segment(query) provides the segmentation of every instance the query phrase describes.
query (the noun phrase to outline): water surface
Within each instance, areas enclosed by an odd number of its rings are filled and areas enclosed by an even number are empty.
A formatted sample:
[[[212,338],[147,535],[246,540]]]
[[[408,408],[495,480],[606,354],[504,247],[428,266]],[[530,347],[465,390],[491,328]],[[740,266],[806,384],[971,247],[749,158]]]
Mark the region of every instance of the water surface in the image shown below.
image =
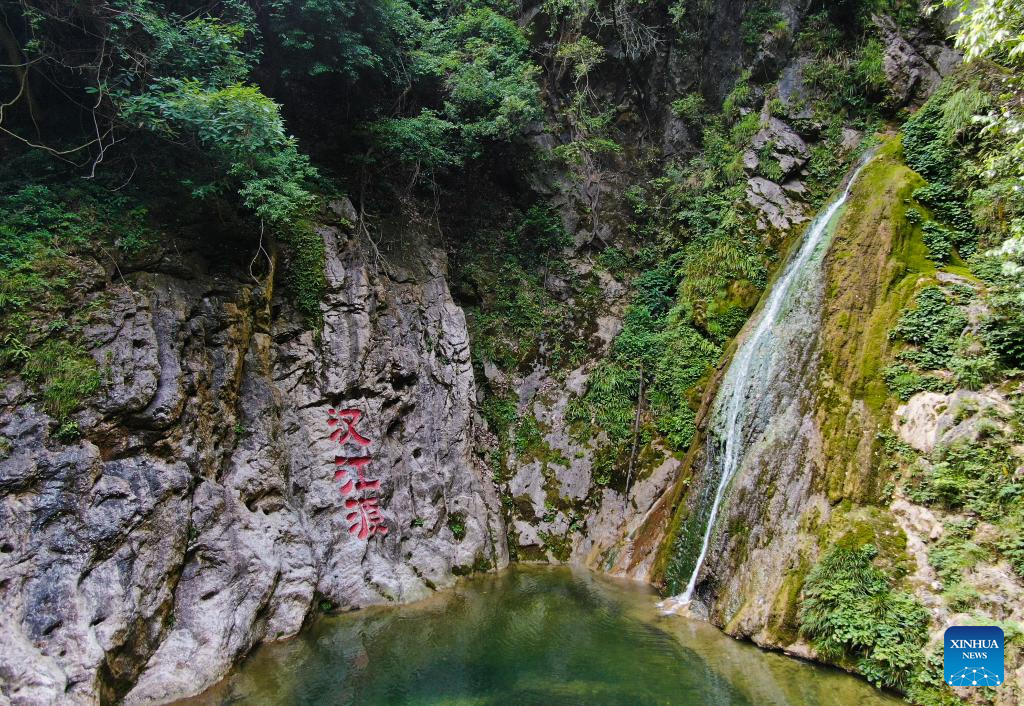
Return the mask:
[[[657,596],[647,587],[568,568],[517,566],[501,573],[471,578],[418,604],[372,609],[321,619],[293,641],[262,646],[233,674],[205,694],[182,704],[336,705],[417,704],[474,705],[655,704],[761,706],[771,704],[858,706],[901,703],[849,675],[761,650],[728,637],[706,623],[660,614],[654,606]]]

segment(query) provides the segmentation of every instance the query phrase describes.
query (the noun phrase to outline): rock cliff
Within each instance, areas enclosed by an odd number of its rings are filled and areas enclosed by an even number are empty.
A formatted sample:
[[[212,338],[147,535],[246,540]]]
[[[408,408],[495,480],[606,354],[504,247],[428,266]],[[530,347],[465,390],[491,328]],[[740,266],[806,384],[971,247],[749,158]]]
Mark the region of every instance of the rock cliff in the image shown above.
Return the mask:
[[[323,328],[312,332],[264,283],[256,283],[238,263],[199,251],[189,242],[174,242],[157,262],[106,281],[101,263],[92,263],[95,310],[86,334],[104,376],[99,398],[81,419],[82,440],[68,445],[52,437],[53,424],[17,384],[6,387],[0,418],[0,433],[12,442],[0,465],[0,520],[5,530],[0,558],[5,699],[13,703],[151,703],[199,692],[260,641],[289,637],[313,612],[416,599],[452,582],[456,574],[507,564],[505,533],[492,484],[473,451],[475,390],[465,318],[448,293],[443,252],[422,241],[382,262],[341,230],[329,226],[321,231],[326,246],[328,291],[322,306]],[[379,500],[385,531],[364,539],[351,532],[342,487],[335,458],[370,455],[364,477],[380,480]],[[354,428],[369,444],[330,438],[330,409],[361,412]]]

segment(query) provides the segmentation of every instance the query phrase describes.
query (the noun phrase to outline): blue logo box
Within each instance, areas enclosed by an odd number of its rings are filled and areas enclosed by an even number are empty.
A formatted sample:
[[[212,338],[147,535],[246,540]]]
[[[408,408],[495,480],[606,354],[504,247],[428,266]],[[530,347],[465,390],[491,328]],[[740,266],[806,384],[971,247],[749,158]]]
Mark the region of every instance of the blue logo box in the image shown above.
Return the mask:
[[[946,629],[944,636],[944,679],[947,684],[954,686],[1000,686],[1004,680],[1004,635],[1002,629],[992,626],[954,626]]]

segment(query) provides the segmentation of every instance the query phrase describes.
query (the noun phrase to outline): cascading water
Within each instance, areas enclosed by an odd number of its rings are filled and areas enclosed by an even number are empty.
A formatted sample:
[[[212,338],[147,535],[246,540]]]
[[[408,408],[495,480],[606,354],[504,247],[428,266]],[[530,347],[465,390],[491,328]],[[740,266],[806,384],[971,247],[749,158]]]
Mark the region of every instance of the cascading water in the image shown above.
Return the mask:
[[[833,220],[848,198],[852,187],[866,162],[866,157],[854,171],[844,190],[812,223],[799,250],[787,265],[782,275],[775,284],[753,330],[740,345],[722,383],[712,411],[713,430],[709,434],[708,464],[705,468],[703,497],[699,498],[696,521],[704,520],[700,550],[685,590],[679,595],[662,603],[669,612],[690,603],[709,549],[715,524],[729,485],[743,461],[743,443],[745,412],[752,399],[765,393],[769,388],[775,368],[774,359],[779,352],[776,330],[796,307],[783,305],[795,298],[803,287],[810,287],[819,281],[809,273],[819,268],[833,229]],[[715,490],[709,512],[707,502],[711,487]],[[717,483],[713,482],[717,470]]]

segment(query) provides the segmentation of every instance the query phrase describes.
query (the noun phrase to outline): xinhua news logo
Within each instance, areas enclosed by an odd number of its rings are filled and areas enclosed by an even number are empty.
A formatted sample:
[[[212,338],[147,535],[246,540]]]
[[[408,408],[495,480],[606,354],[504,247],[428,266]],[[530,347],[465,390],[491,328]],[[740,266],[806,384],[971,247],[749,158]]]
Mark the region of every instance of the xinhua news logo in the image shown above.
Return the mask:
[[[1004,637],[1002,629],[992,626],[954,626],[946,629],[944,636],[944,678],[947,684],[954,686],[1000,686],[1004,680]]]

